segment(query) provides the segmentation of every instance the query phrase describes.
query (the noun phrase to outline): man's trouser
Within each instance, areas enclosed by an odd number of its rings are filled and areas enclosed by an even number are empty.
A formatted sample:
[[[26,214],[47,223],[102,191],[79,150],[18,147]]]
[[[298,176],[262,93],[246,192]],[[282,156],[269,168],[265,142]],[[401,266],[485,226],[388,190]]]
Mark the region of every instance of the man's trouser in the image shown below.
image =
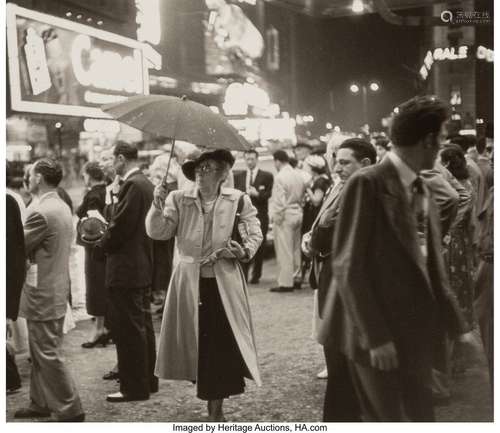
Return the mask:
[[[281,224],[273,224],[274,242],[279,270],[278,279],[278,285],[282,287],[292,287],[295,281],[300,281],[301,275],[301,236],[302,212],[286,213],[285,211],[285,216]]]
[[[422,378],[400,369],[389,371],[383,371],[348,360],[351,379],[356,391],[362,414],[363,422],[393,422],[404,421],[429,422],[435,421],[432,393],[431,387]]]
[[[154,368],[156,360],[155,339],[150,307],[151,295],[151,288],[135,288],[131,289],[115,288],[110,288],[111,311],[113,329],[112,330],[117,352],[120,381],[120,391],[127,396],[134,398],[148,398],[150,393],[158,391],[158,379],[154,375]]]
[[[75,417],[83,413],[79,396],[74,382],[71,375],[64,362],[62,353],[64,317],[59,319],[44,321],[27,320],[31,362],[31,374],[30,393],[31,403],[30,408],[39,412],[53,413],[58,420],[62,420]]]

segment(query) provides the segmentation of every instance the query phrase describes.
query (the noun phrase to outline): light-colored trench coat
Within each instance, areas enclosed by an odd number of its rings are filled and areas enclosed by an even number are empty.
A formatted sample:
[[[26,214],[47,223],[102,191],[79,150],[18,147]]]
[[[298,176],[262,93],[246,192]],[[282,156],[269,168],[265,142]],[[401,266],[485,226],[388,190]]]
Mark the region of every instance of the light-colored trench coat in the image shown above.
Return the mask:
[[[201,202],[197,188],[186,191],[174,191],[167,197],[163,213],[152,206],[146,218],[146,230],[151,239],[164,240],[176,235],[179,254],[179,262],[173,272],[167,295],[161,328],[155,373],[159,378],[193,381],[197,380],[198,351],[198,307],[199,297],[200,261],[202,257],[203,221]],[[218,259],[214,266],[214,270],[223,306],[240,351],[253,380],[259,385],[261,384],[255,341],[245,280],[240,266],[235,259]],[[231,188],[222,188],[215,204],[212,240],[213,250],[226,246],[231,236],[239,198],[242,192]],[[240,219],[247,224],[248,240],[245,244],[252,258],[263,240],[256,209],[246,195]]]

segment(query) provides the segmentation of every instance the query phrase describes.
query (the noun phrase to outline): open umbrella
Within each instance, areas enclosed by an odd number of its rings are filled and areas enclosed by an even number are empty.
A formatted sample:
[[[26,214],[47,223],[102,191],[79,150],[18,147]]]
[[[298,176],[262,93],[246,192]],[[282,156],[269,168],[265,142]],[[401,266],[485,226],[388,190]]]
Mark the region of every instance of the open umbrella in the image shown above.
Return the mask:
[[[209,107],[189,100],[184,95],[182,98],[162,95],[141,95],[132,97],[120,102],[103,105],[101,109],[117,120],[142,131],[173,139],[172,154],[176,139],[183,140],[205,148],[215,148],[244,151],[251,148],[250,144],[230,125],[224,117],[212,111]]]

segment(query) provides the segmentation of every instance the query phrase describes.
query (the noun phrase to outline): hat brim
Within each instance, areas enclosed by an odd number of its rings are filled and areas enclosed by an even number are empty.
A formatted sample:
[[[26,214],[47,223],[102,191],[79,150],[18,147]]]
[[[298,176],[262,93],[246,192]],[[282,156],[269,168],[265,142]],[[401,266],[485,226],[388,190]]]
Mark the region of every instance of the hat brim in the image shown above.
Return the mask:
[[[185,162],[182,166],[182,170],[184,175],[187,179],[191,181],[195,181],[195,168],[202,162],[208,160],[212,160],[226,162],[231,167],[234,165],[235,159],[229,150],[221,149],[215,149],[217,150],[206,151],[202,153],[199,157],[193,160],[189,160]]]

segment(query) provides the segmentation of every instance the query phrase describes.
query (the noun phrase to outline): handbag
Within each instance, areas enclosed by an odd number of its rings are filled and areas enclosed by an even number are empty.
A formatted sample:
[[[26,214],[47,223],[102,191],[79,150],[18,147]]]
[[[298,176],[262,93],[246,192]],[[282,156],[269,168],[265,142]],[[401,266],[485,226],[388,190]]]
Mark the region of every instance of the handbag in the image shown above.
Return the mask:
[[[335,225],[327,227],[323,227],[317,226],[312,230],[310,243],[311,249],[319,254],[321,258],[323,258],[331,254],[332,250],[332,244]]]

